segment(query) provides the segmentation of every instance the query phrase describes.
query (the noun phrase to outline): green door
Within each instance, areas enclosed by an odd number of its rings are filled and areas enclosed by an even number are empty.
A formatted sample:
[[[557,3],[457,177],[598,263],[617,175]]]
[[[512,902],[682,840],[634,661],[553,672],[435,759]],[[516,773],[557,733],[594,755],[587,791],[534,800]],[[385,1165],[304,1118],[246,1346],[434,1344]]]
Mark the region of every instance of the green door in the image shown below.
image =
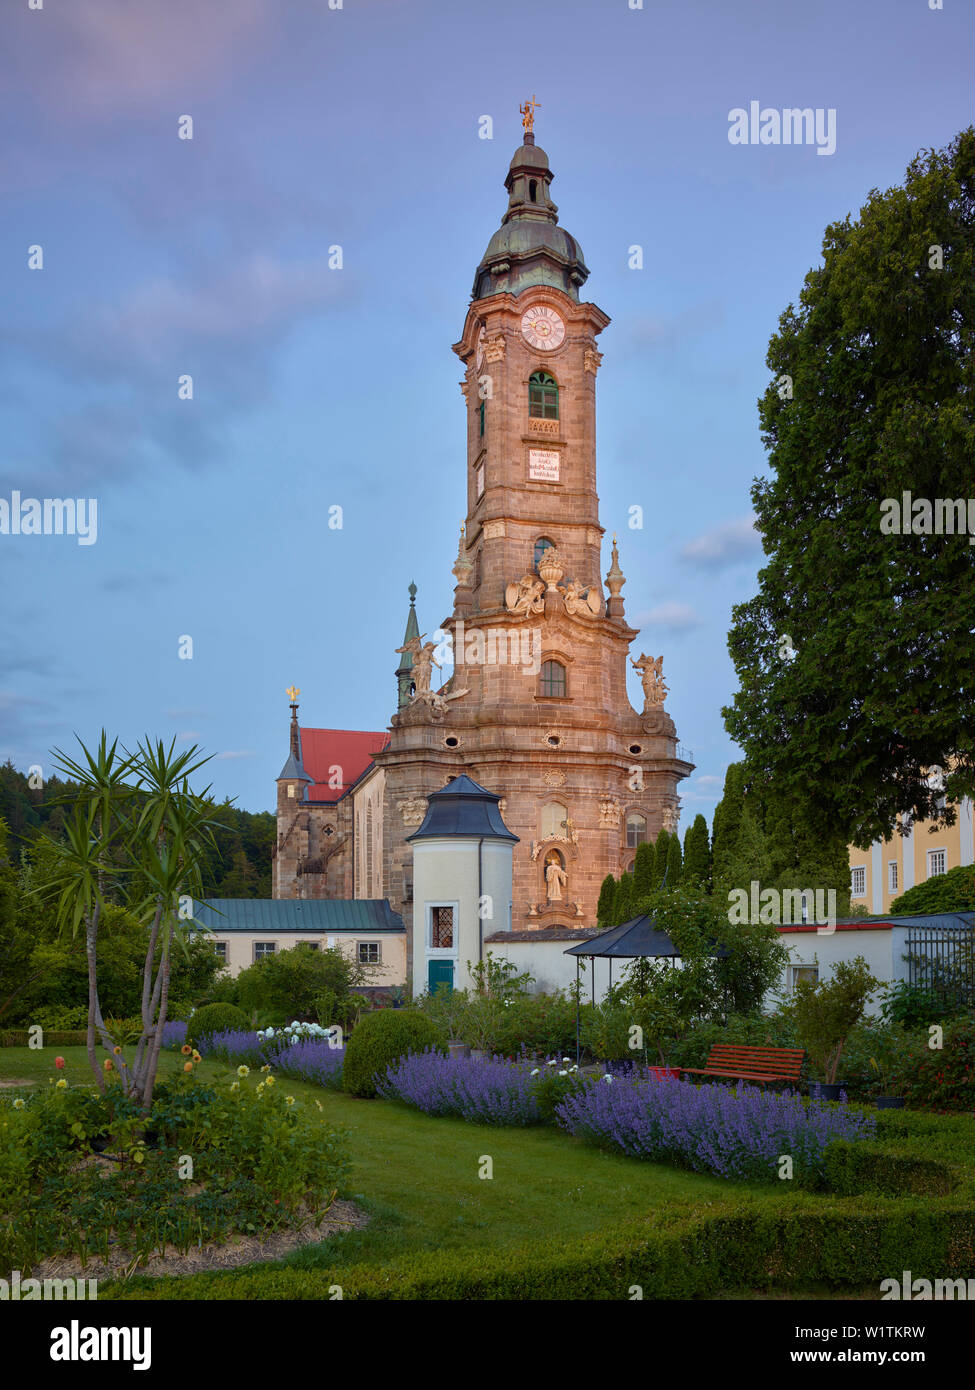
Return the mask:
[[[432,959],[428,963],[428,988],[430,995],[434,994],[440,985],[445,985],[449,989],[453,987],[453,980],[454,964],[452,960]]]

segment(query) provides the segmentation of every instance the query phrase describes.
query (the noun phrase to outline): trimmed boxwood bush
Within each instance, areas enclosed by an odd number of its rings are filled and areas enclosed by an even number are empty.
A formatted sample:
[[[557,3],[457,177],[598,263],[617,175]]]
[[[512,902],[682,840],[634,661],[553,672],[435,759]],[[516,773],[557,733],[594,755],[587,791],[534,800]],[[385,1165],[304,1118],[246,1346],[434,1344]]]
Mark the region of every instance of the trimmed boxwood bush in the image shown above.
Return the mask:
[[[403,1056],[433,1048],[446,1055],[446,1040],[440,1030],[418,1009],[396,1010],[388,1009],[366,1014],[358,1023],[347,1042],[343,1070],[343,1087],[350,1094],[361,1097],[376,1097],[374,1078]]]
[[[216,1003],[203,1006],[195,1011],[187,1025],[186,1042],[196,1048],[204,1037],[221,1031],[234,1030],[246,1030],[249,1025],[249,1020],[242,1010],[228,1003]]]

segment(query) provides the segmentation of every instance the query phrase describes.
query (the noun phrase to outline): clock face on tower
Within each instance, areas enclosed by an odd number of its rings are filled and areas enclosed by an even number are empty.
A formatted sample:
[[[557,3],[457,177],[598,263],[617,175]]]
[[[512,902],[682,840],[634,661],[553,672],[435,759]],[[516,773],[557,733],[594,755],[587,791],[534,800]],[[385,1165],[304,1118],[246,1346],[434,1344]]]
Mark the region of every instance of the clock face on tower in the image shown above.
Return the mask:
[[[528,309],[522,317],[521,327],[524,338],[535,350],[550,351],[561,345],[565,336],[565,325],[560,315],[553,309],[546,305],[537,305]]]

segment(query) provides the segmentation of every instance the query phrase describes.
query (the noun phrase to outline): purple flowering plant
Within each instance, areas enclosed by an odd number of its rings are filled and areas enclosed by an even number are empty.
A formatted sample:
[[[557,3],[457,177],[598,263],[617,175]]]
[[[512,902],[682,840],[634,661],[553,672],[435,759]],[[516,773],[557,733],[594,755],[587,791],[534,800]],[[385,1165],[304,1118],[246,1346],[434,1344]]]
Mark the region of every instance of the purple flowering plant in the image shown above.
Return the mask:
[[[837,1139],[851,1141],[873,1137],[876,1131],[876,1118],[845,1106],[806,1100],[794,1092],[772,1092],[741,1083],[732,1088],[725,1085],[699,1085],[678,1079],[648,1080],[638,1072],[627,1078],[603,1077],[576,1094],[568,1096],[556,1109],[558,1124],[570,1134],[638,1158],[677,1163],[693,1170],[731,1178],[767,1180],[777,1176],[781,1156],[790,1155],[797,1180],[824,1173],[823,1156],[829,1143]]]

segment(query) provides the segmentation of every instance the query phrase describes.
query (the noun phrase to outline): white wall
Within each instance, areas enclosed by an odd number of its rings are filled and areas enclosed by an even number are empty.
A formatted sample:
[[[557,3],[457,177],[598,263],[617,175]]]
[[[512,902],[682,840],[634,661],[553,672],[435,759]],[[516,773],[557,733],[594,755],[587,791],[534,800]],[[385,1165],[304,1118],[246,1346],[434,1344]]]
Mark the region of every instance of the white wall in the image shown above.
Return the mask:
[[[849,962],[859,955],[864,958],[872,974],[884,984],[907,978],[908,967],[904,958],[908,927],[883,928],[861,928],[820,934],[815,931],[781,932],[781,940],[790,950],[790,966],[818,965],[820,979],[829,979],[835,965],[839,961]],[[789,996],[791,975],[787,969],[776,992],[783,997]],[[867,1014],[879,1015],[880,997],[874,997]],[[766,1007],[774,1006],[774,998],[772,992],[765,1000]]]
[[[478,840],[442,837],[414,842],[413,849],[413,992],[417,996],[427,991],[429,961],[434,958],[453,961],[454,988],[472,988],[474,983],[467,969],[467,962],[476,963],[479,958],[479,940],[499,930],[508,930],[512,875],[512,847],[511,842],[484,840],[481,846],[480,894],[482,899],[489,899],[486,909],[491,915],[479,918],[478,875]],[[454,905],[454,946],[450,949],[432,949],[429,943],[430,908],[435,905]]]

